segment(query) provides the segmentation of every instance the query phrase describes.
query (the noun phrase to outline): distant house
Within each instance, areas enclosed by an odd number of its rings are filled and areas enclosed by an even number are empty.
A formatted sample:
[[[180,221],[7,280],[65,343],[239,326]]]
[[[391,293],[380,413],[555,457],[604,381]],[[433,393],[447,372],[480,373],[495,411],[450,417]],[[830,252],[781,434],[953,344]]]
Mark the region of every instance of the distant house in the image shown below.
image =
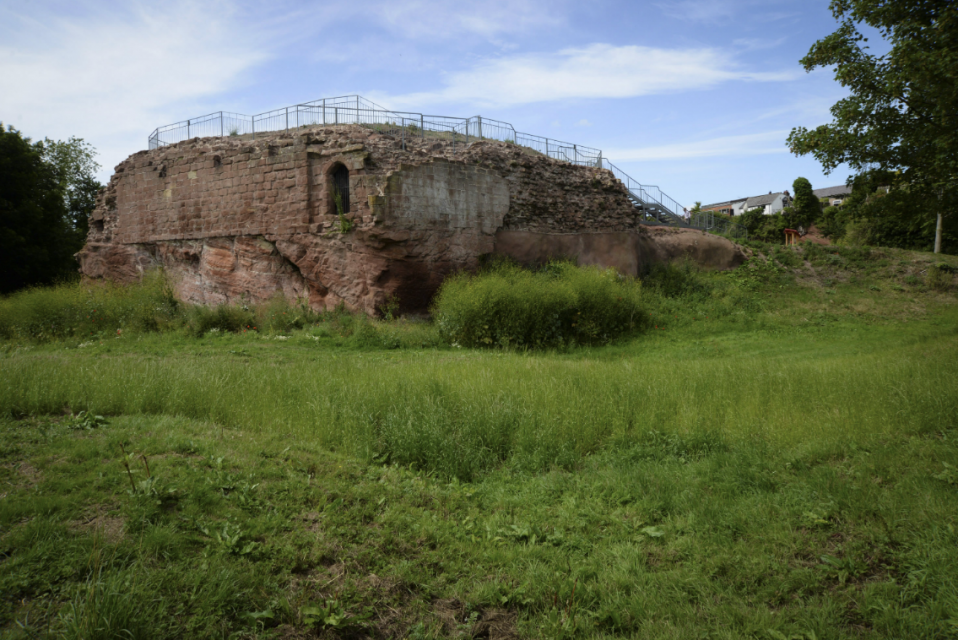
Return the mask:
[[[742,198],[740,199],[704,205],[700,207],[700,211],[705,212],[714,212],[732,216],[739,215],[743,212],[742,208],[747,199],[748,198]]]
[[[770,194],[704,205],[699,209],[704,212],[711,211],[733,216],[739,215],[751,209],[758,208],[763,209],[764,215],[770,215],[779,212],[792,201],[788,191]]]
[[[762,213],[769,216],[775,213],[780,213],[792,201],[792,197],[788,195],[788,191],[784,191],[777,193],[769,193],[763,196],[754,196],[748,199],[745,203],[745,210],[749,211],[753,209],[762,209]]]
[[[838,206],[842,204],[844,200],[851,194],[852,190],[848,185],[837,186],[813,190],[814,196],[820,200],[827,199],[830,206]]]

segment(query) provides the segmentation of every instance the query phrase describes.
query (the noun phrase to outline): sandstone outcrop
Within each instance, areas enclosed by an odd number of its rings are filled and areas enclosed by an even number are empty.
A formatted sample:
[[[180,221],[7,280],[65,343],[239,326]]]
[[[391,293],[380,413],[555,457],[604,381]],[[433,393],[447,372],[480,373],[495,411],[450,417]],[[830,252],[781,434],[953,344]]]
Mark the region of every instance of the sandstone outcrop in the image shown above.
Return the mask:
[[[83,275],[129,283],[151,268],[164,267],[182,300],[203,304],[264,301],[278,294],[322,309],[342,304],[372,314],[394,295],[404,311],[424,310],[447,273],[477,268],[483,256],[499,253],[527,263],[563,256],[636,274],[651,263],[686,255],[712,268],[729,268],[743,261],[741,251],[729,241],[695,231],[642,226],[622,184],[607,170],[563,163],[513,144],[480,140],[465,147],[437,137],[398,139],[355,125],[301,129],[252,140],[229,138],[194,139],[134,155],[118,165],[91,218],[88,242],[78,256]],[[338,207],[334,193],[345,195]]]

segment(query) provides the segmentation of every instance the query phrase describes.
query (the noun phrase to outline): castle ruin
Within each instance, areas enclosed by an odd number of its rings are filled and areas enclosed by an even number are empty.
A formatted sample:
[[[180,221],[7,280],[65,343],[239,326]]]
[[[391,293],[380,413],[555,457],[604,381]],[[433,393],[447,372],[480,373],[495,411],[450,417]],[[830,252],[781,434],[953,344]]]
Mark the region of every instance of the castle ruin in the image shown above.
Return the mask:
[[[477,268],[485,257],[498,254],[530,264],[562,256],[636,275],[649,264],[687,255],[710,267],[729,268],[742,262],[742,252],[728,240],[699,231],[647,225],[624,185],[607,169],[561,161],[512,142],[475,139],[466,144],[438,136],[385,134],[357,123],[302,127],[259,135],[194,138],[136,153],[117,166],[92,215],[87,244],[77,256],[83,276],[131,283],[149,269],[161,267],[171,276],[178,295],[188,302],[208,305],[266,301],[279,293],[291,301],[306,300],[315,310],[340,305],[374,315],[393,296],[403,311],[423,311],[447,274]]]

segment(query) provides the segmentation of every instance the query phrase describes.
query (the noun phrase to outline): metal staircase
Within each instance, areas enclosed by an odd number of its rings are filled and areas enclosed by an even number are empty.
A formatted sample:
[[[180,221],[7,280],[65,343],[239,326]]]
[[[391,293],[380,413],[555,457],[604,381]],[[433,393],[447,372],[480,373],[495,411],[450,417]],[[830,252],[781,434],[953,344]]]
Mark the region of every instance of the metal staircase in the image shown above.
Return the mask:
[[[657,186],[645,185],[640,184],[614,165],[600,157],[598,166],[610,170],[626,189],[630,200],[640,217],[642,224],[661,225],[684,228],[693,228],[714,233],[722,234],[741,239],[747,239],[747,229],[741,225],[715,216],[713,212],[692,213],[687,220],[685,216],[686,209],[676,201],[662,192]]]
[[[643,185],[634,180],[623,171],[603,158],[600,158],[600,166],[611,171],[616,179],[620,181],[627,190],[628,196],[644,223],[683,227],[690,227],[684,216],[685,208],[676,201],[662,192],[657,186]]]

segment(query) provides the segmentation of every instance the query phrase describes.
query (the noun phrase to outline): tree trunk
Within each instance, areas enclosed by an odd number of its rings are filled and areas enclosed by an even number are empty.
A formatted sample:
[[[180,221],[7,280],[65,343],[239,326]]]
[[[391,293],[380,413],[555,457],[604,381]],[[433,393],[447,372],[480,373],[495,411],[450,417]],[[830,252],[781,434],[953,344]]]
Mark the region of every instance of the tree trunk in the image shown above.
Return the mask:
[[[941,251],[942,221],[942,214],[939,212],[937,216],[936,234],[935,236],[934,253],[939,254]]]

